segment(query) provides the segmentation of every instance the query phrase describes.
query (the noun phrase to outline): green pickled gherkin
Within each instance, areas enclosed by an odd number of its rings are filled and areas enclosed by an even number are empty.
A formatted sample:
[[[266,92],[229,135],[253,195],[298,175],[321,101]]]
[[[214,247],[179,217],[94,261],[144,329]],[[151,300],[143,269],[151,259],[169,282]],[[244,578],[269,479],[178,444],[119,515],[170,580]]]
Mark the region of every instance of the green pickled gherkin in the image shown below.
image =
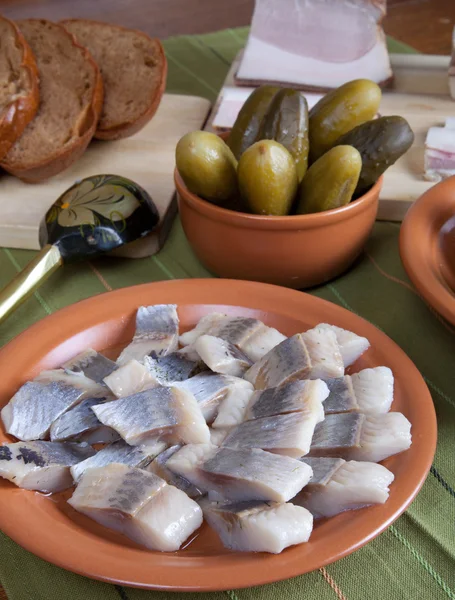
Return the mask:
[[[372,119],[377,113],[381,98],[381,91],[378,85],[369,79],[359,79],[347,83],[328,93],[317,102],[310,111],[309,120],[310,165],[334,145],[338,138],[357,126]]]
[[[299,191],[299,202],[297,210],[298,214],[316,213],[340,207],[350,202],[358,181],[362,165],[360,152],[351,146],[342,145],[332,148],[311,165],[301,183]]]
[[[304,178],[308,165],[309,140],[308,135],[308,107],[306,99],[299,91],[285,88],[276,93],[262,121],[257,140],[265,139],[274,140],[283,145],[293,157],[296,165],[299,182]]]
[[[226,143],[218,136],[212,133],[200,131],[194,131],[183,136],[179,141],[176,148],[176,163],[177,169],[185,184],[190,191],[214,203],[221,203],[235,196],[238,190],[237,181],[237,161]]]
[[[412,145],[414,140],[414,134],[408,122],[402,116],[385,116],[367,122],[356,127],[342,136],[337,141],[336,145],[351,145],[359,151],[362,159],[362,168],[354,196],[358,197],[368,191],[385,171],[389,167],[395,163]]]
[[[241,156],[238,166],[238,181],[241,195],[247,203],[251,211],[256,214],[282,216],[289,214],[298,188],[298,182],[297,171],[293,157],[284,146],[272,140],[262,140],[249,147]]]
[[[227,143],[237,160],[238,160],[245,150],[255,142],[263,117],[267,110],[273,98],[280,88],[278,87],[264,85],[257,88],[252,92],[243,105],[238,115],[230,133]]]

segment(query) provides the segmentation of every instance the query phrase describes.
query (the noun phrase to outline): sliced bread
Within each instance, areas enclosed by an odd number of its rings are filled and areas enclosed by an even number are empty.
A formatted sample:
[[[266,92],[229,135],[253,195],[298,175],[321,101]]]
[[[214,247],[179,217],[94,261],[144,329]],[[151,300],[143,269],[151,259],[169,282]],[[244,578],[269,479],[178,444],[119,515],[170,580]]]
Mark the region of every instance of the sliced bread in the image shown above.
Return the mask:
[[[153,116],[157,109],[166,85],[167,64],[163,48],[159,40],[151,38],[142,32],[94,21],[76,19],[61,21],[62,25],[75,36],[79,43],[87,47],[99,66],[103,79],[105,96],[102,114],[95,136],[100,139],[110,140],[128,137],[140,130]]]
[[[101,76],[97,66],[87,49],[77,44],[73,36],[60,25],[45,20],[30,19],[16,22],[35,56],[40,76],[40,105],[36,116],[25,129],[21,136],[0,163],[5,170],[27,182],[38,182],[57,174],[69,166],[82,155],[94,134],[101,111],[103,99],[103,89]]]
[[[29,46],[15,24],[0,15],[0,160],[4,157],[23,132],[27,125],[37,113],[39,102],[38,73],[35,59]]]

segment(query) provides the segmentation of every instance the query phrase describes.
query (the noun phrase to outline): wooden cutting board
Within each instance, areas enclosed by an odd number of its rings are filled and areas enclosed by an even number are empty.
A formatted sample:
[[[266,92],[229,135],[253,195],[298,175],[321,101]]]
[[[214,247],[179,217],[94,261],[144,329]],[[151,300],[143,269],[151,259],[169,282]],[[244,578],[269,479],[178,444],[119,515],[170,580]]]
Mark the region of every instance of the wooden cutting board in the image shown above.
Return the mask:
[[[430,127],[444,124],[445,117],[455,116],[455,101],[450,98],[447,73],[450,58],[443,56],[391,54],[391,62],[395,77],[393,89],[384,91],[380,109],[381,115],[400,115],[407,119],[415,134],[415,141],[410,150],[385,173],[384,184],[381,192],[378,219],[401,221],[409,208],[416,199],[435,184],[423,179],[424,161],[424,143],[427,132]],[[240,56],[238,56],[230,71],[206,127],[215,130],[229,128],[235,119],[239,99],[245,99],[253,88],[245,88],[235,87],[233,76],[237,69]],[[314,94],[306,94],[310,106],[316,102],[320,95]]]
[[[7,174],[0,174],[0,246],[27,249],[39,249],[38,238],[39,223],[49,207],[60,195],[76,181],[88,176],[102,173],[117,174],[130,178],[148,191],[157,206],[160,216],[160,222],[156,232],[115,252],[116,255],[137,258],[151,255],[159,251],[165,240],[176,212],[175,191],[173,177],[175,162],[175,147],[181,136],[190,131],[201,128],[205,122],[210,108],[210,102],[201,97],[165,94],[156,114],[150,123],[134,136],[123,140],[108,142],[94,140],[80,160],[61,174],[41,184],[27,184]]]

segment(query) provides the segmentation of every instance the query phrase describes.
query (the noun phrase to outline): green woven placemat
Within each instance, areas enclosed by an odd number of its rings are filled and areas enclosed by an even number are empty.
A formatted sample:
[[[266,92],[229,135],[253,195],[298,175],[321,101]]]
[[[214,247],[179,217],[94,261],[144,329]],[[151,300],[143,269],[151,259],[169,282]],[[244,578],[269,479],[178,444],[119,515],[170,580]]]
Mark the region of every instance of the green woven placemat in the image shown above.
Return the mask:
[[[210,594],[177,594],[183,600],[275,600],[281,598],[292,600],[422,600],[455,599],[455,490],[455,462],[452,442],[455,438],[455,409],[454,330],[429,310],[411,285],[402,267],[398,252],[399,224],[381,222],[376,224],[364,254],[349,272],[331,283],[312,290],[312,294],[341,305],[367,319],[384,331],[404,349],[424,375],[432,393],[438,415],[439,431],[438,449],[431,472],[421,492],[409,509],[394,525],[364,548],[332,565],[292,580],[252,589]],[[0,328],[0,345],[4,344],[32,323],[66,305],[104,291],[146,282],[174,278],[211,277],[194,256],[177,219],[165,248],[158,256],[135,261],[126,259],[104,260],[64,268],[49,281]],[[26,552],[5,536],[0,534],[0,578],[9,600],[169,600],[169,593],[150,592],[95,582],[62,570]],[[169,64],[168,92],[197,94],[215,100],[232,61],[246,40],[248,29],[242,28],[205,35],[169,39],[165,43]],[[0,289],[35,255],[29,251],[0,249]],[[407,46],[389,39],[389,50],[393,52],[414,52]]]

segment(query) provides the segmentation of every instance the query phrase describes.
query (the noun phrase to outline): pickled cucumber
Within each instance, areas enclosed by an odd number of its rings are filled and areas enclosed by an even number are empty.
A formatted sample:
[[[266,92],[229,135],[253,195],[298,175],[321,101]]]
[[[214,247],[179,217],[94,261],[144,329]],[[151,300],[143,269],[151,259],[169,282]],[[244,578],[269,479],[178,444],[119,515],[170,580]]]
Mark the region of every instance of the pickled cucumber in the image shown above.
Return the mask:
[[[336,145],[350,145],[354,147],[360,152],[362,160],[362,168],[354,196],[357,197],[363,194],[373,185],[389,166],[393,165],[411,146],[414,140],[414,134],[408,122],[402,116],[384,116],[358,126],[342,136],[337,140]]]
[[[376,115],[381,99],[381,91],[378,85],[369,79],[359,79],[347,83],[328,93],[316,103],[309,113],[310,164],[319,158],[325,152],[333,146],[339,137],[359,125],[370,120]]]
[[[238,160],[245,150],[253,144],[256,140],[260,125],[263,117],[276,93],[281,88],[264,85],[257,88],[252,92],[243,105],[239,113],[231,131],[227,143],[237,160]]]
[[[249,147],[241,156],[238,166],[238,180],[241,195],[246,201],[252,212],[257,214],[281,216],[289,214],[297,191],[298,185],[297,169],[293,158],[283,145],[271,140],[262,140]]]
[[[237,161],[229,148],[221,138],[212,133],[200,131],[194,131],[183,136],[179,141],[176,148],[176,166],[184,182],[190,191],[214,203],[221,203],[236,195],[237,189]]]
[[[332,148],[317,160],[308,170],[300,185],[299,194],[299,202],[297,210],[298,214],[314,213],[332,209],[348,204],[352,197],[358,181],[362,165],[360,152],[351,146],[344,145]]]
[[[285,88],[276,93],[263,119],[258,135],[257,140],[265,139],[274,140],[282,144],[292,155],[296,164],[299,183],[302,179],[307,169],[309,144],[308,137],[308,106],[305,97],[298,91]]]

